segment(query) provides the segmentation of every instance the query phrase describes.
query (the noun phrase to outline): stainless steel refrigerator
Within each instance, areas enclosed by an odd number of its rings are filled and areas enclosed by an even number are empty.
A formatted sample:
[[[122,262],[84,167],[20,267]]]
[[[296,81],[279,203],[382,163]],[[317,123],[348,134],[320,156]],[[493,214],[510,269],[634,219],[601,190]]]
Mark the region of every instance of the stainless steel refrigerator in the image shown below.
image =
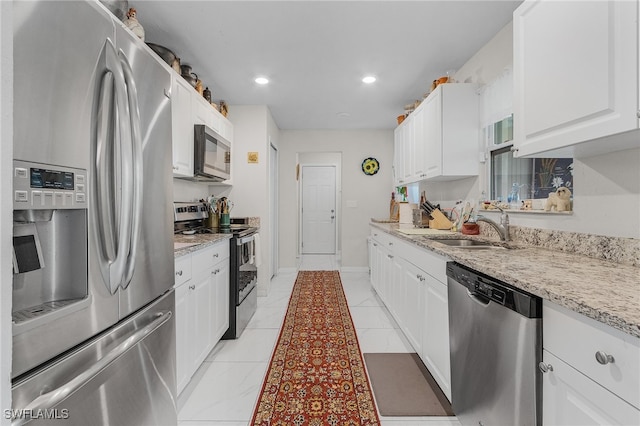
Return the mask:
[[[83,425],[151,425],[176,424],[175,331],[174,322],[171,145],[171,75],[168,67],[98,2],[88,1],[14,1],[14,235],[12,400],[13,423]]]

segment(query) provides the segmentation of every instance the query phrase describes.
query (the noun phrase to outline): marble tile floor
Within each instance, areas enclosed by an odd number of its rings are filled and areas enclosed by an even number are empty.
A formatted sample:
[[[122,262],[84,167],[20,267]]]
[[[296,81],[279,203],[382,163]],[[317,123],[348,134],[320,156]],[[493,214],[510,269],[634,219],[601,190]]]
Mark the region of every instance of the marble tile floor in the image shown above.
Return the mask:
[[[247,426],[250,422],[254,409],[289,300],[297,272],[286,272],[277,276],[272,280],[268,297],[259,297],[256,313],[239,339],[221,341],[214,348],[178,399],[178,426]],[[412,352],[411,346],[371,287],[368,274],[360,272],[341,272],[343,285],[362,351],[367,352]],[[381,417],[382,426],[460,426],[459,422],[453,417]],[[300,258],[298,270],[328,270],[339,269],[340,265],[334,256],[316,255],[307,255]]]

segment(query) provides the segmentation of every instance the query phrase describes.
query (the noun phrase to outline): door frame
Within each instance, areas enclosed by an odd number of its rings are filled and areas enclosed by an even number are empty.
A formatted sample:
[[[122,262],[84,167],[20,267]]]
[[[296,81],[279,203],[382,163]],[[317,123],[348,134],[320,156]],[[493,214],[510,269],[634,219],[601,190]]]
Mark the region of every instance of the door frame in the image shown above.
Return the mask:
[[[269,183],[271,194],[269,198],[270,202],[269,211],[270,222],[269,224],[271,240],[271,275],[269,281],[277,275],[279,266],[279,217],[278,213],[279,203],[279,154],[278,147],[273,143],[269,136],[269,165],[270,169],[269,178]]]
[[[302,194],[303,196],[303,171],[304,167],[333,167],[335,174],[334,194],[335,198],[335,223],[334,230],[335,234],[334,249],[334,255],[339,258],[339,243],[341,216],[340,204],[339,202],[340,198],[339,171],[340,169],[338,165],[329,163],[299,163],[299,172],[297,198],[298,235],[297,242],[297,257],[300,257],[303,253],[302,249],[303,237]]]

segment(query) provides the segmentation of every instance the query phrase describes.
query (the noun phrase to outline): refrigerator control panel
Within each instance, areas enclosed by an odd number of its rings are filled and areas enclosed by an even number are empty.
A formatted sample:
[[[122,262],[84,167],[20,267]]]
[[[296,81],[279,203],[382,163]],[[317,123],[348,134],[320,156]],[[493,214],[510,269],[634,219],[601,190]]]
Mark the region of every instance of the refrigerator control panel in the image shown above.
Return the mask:
[[[14,160],[13,191],[13,202],[14,210],[73,209],[80,209],[87,208],[87,170]]]

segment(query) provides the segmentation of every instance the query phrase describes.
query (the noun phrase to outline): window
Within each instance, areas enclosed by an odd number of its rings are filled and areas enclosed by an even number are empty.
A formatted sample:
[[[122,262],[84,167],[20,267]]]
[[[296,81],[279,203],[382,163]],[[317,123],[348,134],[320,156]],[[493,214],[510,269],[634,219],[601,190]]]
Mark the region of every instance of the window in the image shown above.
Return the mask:
[[[511,208],[519,208],[522,201],[526,199],[546,199],[550,193],[554,192],[560,187],[564,186],[573,191],[573,177],[572,173],[573,159],[569,158],[538,158],[532,159],[514,158],[510,145],[491,150],[491,178],[490,199],[508,203]]]
[[[513,137],[512,74],[511,69],[505,69],[503,73],[480,90],[481,110],[482,144],[490,160],[488,168],[489,196],[491,200],[509,204],[510,209],[519,209],[524,199],[546,199],[551,192],[555,192],[561,186],[568,187],[573,193],[573,158],[538,158],[534,159],[514,158],[511,150]],[[542,202],[532,208],[542,208]]]

